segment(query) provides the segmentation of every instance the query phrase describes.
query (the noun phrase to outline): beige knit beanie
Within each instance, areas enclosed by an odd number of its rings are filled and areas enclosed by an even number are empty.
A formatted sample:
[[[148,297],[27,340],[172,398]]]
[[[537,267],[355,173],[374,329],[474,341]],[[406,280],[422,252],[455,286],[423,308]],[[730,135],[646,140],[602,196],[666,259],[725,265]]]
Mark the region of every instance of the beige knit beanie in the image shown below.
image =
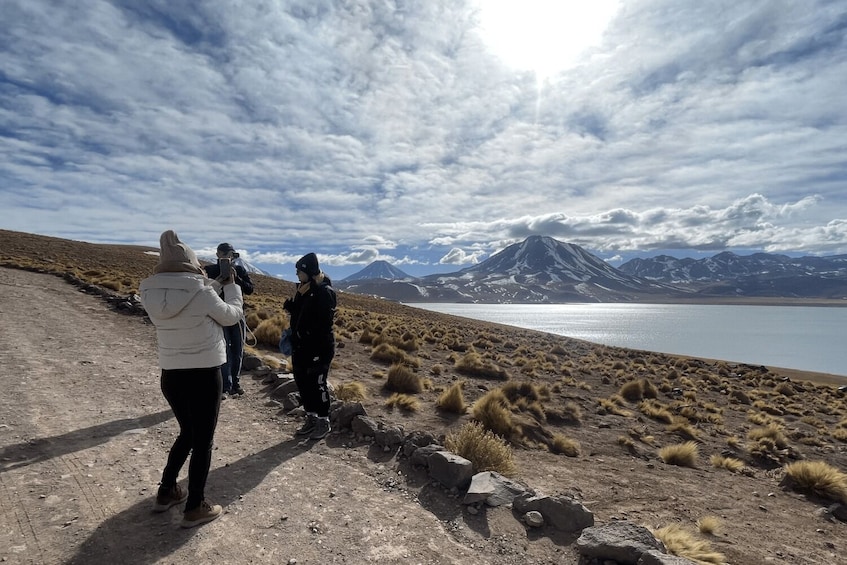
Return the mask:
[[[161,234],[160,241],[160,255],[159,262],[154,270],[156,273],[171,272],[184,272],[200,274],[204,273],[194,252],[185,244],[180,241],[176,233],[172,230],[167,230]]]

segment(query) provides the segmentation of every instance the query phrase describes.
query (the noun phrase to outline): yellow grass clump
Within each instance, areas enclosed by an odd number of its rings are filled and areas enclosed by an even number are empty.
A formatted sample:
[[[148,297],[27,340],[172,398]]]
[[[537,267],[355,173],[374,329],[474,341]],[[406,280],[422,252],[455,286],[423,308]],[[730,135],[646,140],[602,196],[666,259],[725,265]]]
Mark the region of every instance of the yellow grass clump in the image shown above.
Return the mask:
[[[726,565],[726,559],[724,555],[714,551],[708,541],[699,539],[675,523],[658,529],[653,532],[656,537],[664,543],[669,553],[690,559],[698,563],[703,564]]]
[[[289,325],[287,319],[280,315],[278,315],[260,321],[252,330],[258,344],[265,345],[277,350],[279,343],[282,331]]]
[[[471,377],[495,380],[508,380],[509,376],[505,371],[493,363],[483,360],[479,353],[475,351],[469,351],[461,358],[456,363],[456,370],[460,373]]]
[[[478,422],[469,422],[454,433],[448,434],[445,440],[445,447],[452,452],[472,462],[475,472],[494,471],[508,477],[514,476],[517,470],[512,451],[508,444],[499,436],[486,429]]]
[[[394,393],[386,400],[385,404],[386,408],[392,409],[396,407],[404,411],[411,412],[416,412],[421,407],[419,402],[415,397],[400,393]]]
[[[666,446],[660,449],[658,453],[661,460],[667,464],[686,467],[695,467],[699,455],[698,444],[692,441],[688,441],[683,443]]]
[[[551,443],[550,441],[549,449],[552,453],[565,455],[569,457],[577,457],[580,453],[580,446],[579,442],[558,433],[553,436]]]
[[[473,405],[472,412],[472,416],[476,420],[485,428],[503,437],[511,437],[514,430],[514,425],[508,399],[500,389],[495,389],[488,392]]]
[[[718,516],[709,515],[701,518],[696,522],[700,533],[707,535],[714,535],[720,532],[723,526],[723,522]]]
[[[413,394],[422,392],[423,388],[423,383],[420,377],[416,374],[407,366],[400,363],[396,363],[389,368],[386,382],[383,386],[387,390],[400,393],[409,393]]]
[[[453,384],[444,391],[439,397],[436,402],[436,407],[446,412],[458,414],[464,414],[468,408],[464,398],[463,387],[464,381],[460,381]]]
[[[827,499],[838,501],[847,504],[847,475],[831,465],[823,461],[799,461],[786,465],[784,469],[786,474],[788,486],[794,490],[810,492]]]
[[[365,400],[367,396],[365,386],[359,382],[342,383],[335,387],[335,396],[340,400],[347,402],[355,402]]]
[[[722,456],[722,455],[715,454],[710,457],[710,462],[714,468],[723,468],[735,473],[741,472],[744,468],[744,463],[740,460],[735,458]]]

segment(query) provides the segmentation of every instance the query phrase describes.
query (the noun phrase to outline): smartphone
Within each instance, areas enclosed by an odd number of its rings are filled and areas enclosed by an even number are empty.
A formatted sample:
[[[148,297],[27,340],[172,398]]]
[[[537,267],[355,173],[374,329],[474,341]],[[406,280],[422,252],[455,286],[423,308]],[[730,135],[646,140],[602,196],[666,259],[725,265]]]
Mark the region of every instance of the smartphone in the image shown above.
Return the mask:
[[[231,278],[232,274],[232,268],[231,259],[227,258],[218,258],[218,265],[220,270],[219,279],[224,280]]]

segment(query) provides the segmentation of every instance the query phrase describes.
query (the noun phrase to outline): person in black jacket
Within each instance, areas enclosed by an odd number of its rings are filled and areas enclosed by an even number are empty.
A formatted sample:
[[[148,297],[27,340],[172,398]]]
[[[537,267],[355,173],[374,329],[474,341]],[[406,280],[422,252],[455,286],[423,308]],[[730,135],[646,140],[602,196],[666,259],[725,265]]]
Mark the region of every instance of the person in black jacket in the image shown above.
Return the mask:
[[[294,376],[306,414],[306,420],[303,426],[297,430],[296,435],[308,435],[313,439],[321,439],[330,432],[329,413],[330,401],[327,383],[329,369],[335,353],[335,342],[333,326],[337,300],[330,279],[320,270],[317,255],[309,252],[296,263],[297,274],[299,282],[294,297],[286,300],[283,307],[290,315],[292,352],[291,357]]]
[[[240,384],[240,375],[246,330],[246,323],[244,317],[235,325],[223,328],[226,342],[227,361],[221,368],[223,383],[223,397],[225,400],[227,394],[234,395],[243,395],[244,391]],[[231,244],[225,242],[218,245],[216,254],[219,259],[228,259],[232,261],[232,266],[235,283],[240,287],[243,295],[249,295],[253,293],[254,287],[246,268],[237,261],[239,255]],[[218,280],[220,274],[220,265],[216,263],[204,266],[207,277]],[[225,300],[222,287],[219,292]]]

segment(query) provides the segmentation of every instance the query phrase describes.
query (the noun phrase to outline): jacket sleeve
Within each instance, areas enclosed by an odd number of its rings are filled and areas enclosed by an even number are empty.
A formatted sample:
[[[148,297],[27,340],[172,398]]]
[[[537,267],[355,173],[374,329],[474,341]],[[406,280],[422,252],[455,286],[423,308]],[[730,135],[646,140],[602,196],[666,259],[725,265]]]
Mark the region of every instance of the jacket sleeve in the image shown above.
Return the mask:
[[[236,282],[242,291],[243,295],[251,295],[254,291],[254,286],[246,269],[240,265],[235,265]]]
[[[237,284],[231,283],[223,287],[226,300],[220,298],[210,286],[207,293],[210,307],[208,315],[222,326],[231,326],[237,324],[243,316],[243,299],[241,290]]]

